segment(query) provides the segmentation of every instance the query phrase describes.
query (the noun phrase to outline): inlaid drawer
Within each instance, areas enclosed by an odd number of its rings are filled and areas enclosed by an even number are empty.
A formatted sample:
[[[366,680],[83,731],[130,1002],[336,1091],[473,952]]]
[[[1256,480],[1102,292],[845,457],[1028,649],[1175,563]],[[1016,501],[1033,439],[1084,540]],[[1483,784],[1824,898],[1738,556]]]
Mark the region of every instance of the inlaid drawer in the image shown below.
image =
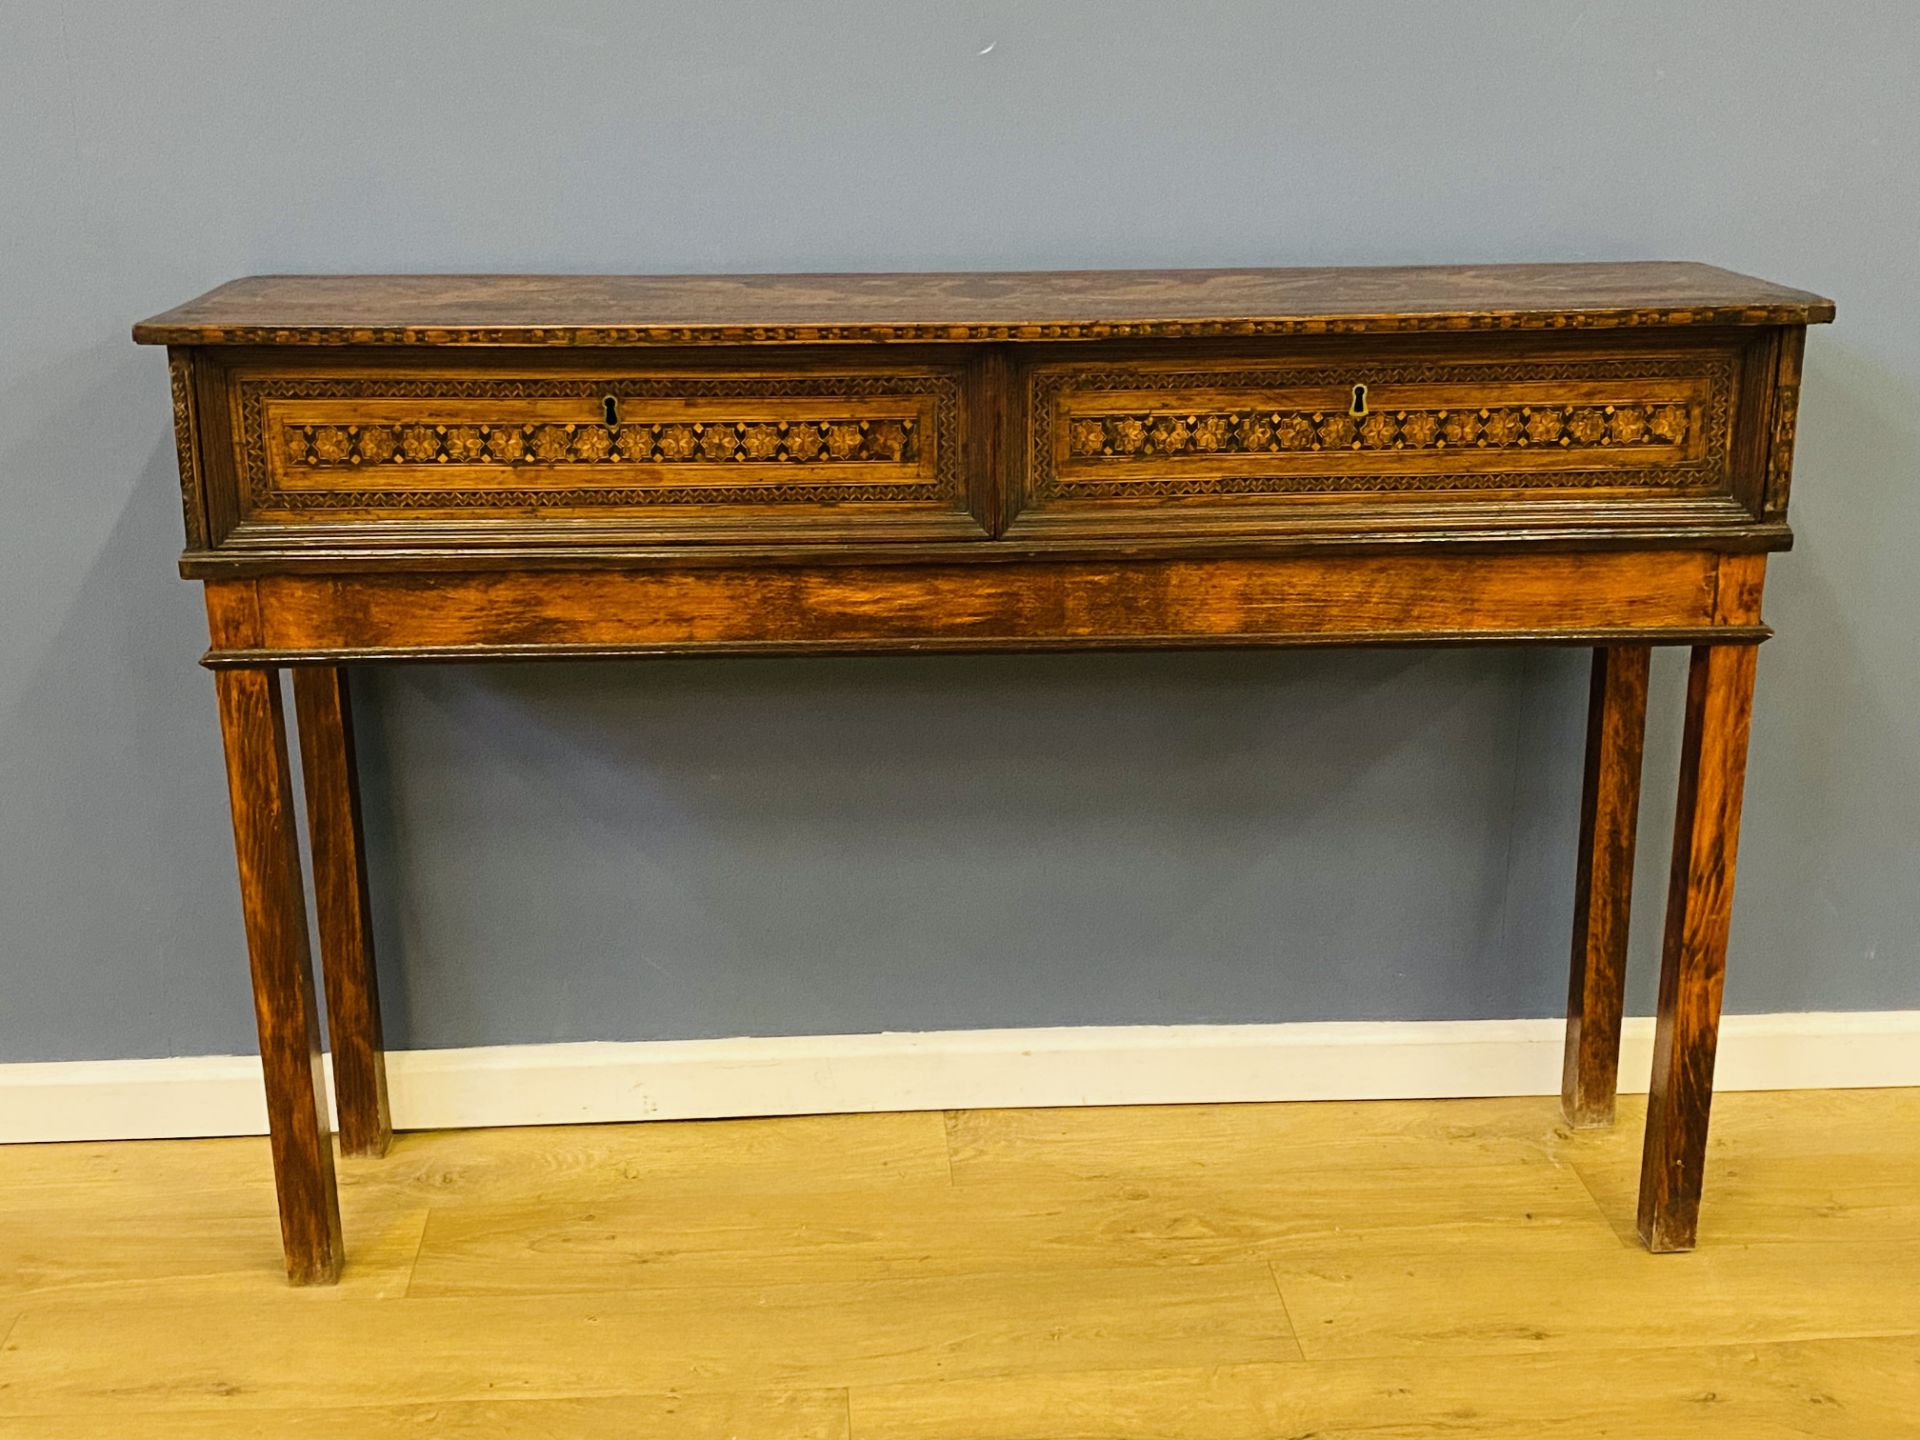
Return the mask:
[[[1554,359],[1473,353],[1353,353],[1295,359],[1041,363],[1025,372],[1027,438],[1022,507],[1014,531],[1064,527],[1147,534],[1217,518],[1242,530],[1265,509],[1280,523],[1337,522],[1343,513],[1434,510],[1471,523],[1472,510],[1525,503],[1550,524],[1553,500],[1670,502],[1747,517],[1734,497],[1735,414],[1741,380],[1742,352],[1731,346]]]
[[[463,544],[497,536],[539,542],[576,536],[598,540],[924,538],[983,536],[969,492],[961,407],[961,366],[834,367],[791,372],[487,366],[454,370],[249,367],[227,369],[222,388],[237,446],[230,534],[243,543],[266,543],[300,525],[415,545],[452,526]]]

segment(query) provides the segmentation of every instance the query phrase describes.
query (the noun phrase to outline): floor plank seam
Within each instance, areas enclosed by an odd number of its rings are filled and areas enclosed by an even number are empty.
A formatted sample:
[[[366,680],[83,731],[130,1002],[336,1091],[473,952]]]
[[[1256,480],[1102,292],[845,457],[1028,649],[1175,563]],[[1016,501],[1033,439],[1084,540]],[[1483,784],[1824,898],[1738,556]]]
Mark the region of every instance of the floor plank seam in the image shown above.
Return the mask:
[[[1386,1349],[1321,1356],[1305,1356],[1303,1363],[1313,1367],[1378,1365],[1387,1362],[1461,1362],[1539,1360],[1646,1355],[1693,1354],[1813,1345],[1920,1340],[1920,1331],[1903,1328],[1885,1329],[1862,1328],[1751,1336],[1685,1345],[1653,1340],[1634,1343],[1599,1341],[1584,1335],[1567,1336],[1563,1341],[1539,1344],[1532,1348],[1449,1349],[1422,1348]],[[1233,1362],[1212,1368],[1222,1370],[1264,1362]]]
[[[1680,1344],[1651,1341],[1633,1344],[1595,1343],[1579,1338],[1579,1354],[1597,1357],[1627,1357],[1650,1354],[1707,1356],[1722,1353],[1814,1346],[1911,1341],[1920,1346],[1920,1329],[1834,1333],[1798,1334],[1783,1338],[1746,1337]],[[1483,1361],[1548,1361],[1566,1358],[1568,1352],[1557,1348],[1505,1349],[1389,1352],[1311,1357],[1302,1362],[1236,1361],[1201,1367],[1185,1365],[1154,1368],[1204,1369],[1213,1374],[1243,1369],[1263,1369],[1278,1364],[1302,1363],[1316,1369],[1371,1367],[1386,1361],[1410,1361],[1440,1363]]]
[[[1281,1286],[1275,1260],[1270,1255],[1262,1259],[1281,1308],[1298,1362],[1304,1363],[1307,1359],[1298,1329]]]
[[[434,1206],[427,1205],[421,1222],[419,1235],[405,1273],[405,1278],[398,1295],[392,1298],[403,1299],[413,1298],[412,1289],[418,1271],[420,1258],[424,1251],[425,1240],[434,1215]]]
[[[949,1184],[953,1189],[958,1187],[954,1153],[955,1145],[955,1136],[961,1112],[950,1110],[942,1111],[942,1131]]]

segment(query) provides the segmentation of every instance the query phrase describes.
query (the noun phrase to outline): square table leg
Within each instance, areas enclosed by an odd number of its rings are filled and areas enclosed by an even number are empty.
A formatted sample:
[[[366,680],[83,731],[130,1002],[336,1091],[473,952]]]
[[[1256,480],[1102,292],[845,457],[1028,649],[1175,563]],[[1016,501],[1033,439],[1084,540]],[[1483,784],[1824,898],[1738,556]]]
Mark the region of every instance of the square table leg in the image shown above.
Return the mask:
[[[1650,648],[1644,644],[1596,647],[1593,657],[1584,782],[1582,794],[1562,1097],[1567,1120],[1579,1127],[1606,1126],[1614,1118],[1650,661]]]
[[[215,674],[229,783],[239,877],[249,951],[285,1259],[289,1279],[296,1284],[327,1284],[339,1278],[343,1250],[292,794],[278,673],[271,669],[222,669]]]
[[[1718,1024],[1720,1018],[1757,650],[1754,645],[1706,645],[1692,651],[1651,1083],[1638,1211],[1638,1232],[1649,1250],[1686,1251],[1694,1246],[1704,1169]]]
[[[372,939],[351,704],[346,671],[338,666],[309,666],[292,670],[308,816],[321,965],[327,1004],[327,1026],[343,1155],[384,1155],[392,1139],[386,1073]]]

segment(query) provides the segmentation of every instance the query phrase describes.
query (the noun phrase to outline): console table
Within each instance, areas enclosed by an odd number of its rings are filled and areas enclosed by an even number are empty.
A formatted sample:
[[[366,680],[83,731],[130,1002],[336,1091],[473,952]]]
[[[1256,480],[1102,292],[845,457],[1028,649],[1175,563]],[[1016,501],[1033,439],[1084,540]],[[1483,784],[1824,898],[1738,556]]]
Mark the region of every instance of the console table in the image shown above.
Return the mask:
[[[1766,556],[1791,544],[1786,517],[1804,328],[1834,314],[1821,297],[1696,264],[1643,263],[1389,269],[714,277],[328,276],[244,278],[134,328],[136,341],[167,346],[187,542],[180,570],[205,588],[288,1275],[302,1284],[336,1279],[343,1255],[279,674],[291,669],[343,1152],[379,1154],[390,1138],[346,667],[363,662],[539,657],[1340,644],[1527,643],[1592,647],[1592,696],[1580,832],[1563,1103],[1574,1124],[1606,1124],[1613,1112],[1650,645],[1693,647],[1637,1227],[1651,1250],[1686,1250],[1695,1241],[1727,938]]]

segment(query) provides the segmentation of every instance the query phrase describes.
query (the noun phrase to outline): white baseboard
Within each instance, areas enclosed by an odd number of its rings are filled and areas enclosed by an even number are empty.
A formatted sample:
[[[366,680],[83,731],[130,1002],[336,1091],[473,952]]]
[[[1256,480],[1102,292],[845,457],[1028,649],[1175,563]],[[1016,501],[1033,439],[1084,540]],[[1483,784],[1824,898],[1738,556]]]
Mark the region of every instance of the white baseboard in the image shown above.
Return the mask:
[[[1380,1099],[1555,1094],[1559,1087],[1563,1025],[1552,1020],[1057,1028],[512,1046],[391,1053],[388,1058],[394,1121],[402,1129],[443,1128],[899,1110],[1252,1101]],[[0,1065],[0,1142],[124,1139],[265,1133],[259,1061],[243,1055]],[[1722,1023],[1716,1081],[1721,1090],[1920,1086],[1920,1011],[1729,1015]],[[1628,1019],[1623,1039],[1623,1090],[1643,1090],[1651,1062],[1652,1020]]]

